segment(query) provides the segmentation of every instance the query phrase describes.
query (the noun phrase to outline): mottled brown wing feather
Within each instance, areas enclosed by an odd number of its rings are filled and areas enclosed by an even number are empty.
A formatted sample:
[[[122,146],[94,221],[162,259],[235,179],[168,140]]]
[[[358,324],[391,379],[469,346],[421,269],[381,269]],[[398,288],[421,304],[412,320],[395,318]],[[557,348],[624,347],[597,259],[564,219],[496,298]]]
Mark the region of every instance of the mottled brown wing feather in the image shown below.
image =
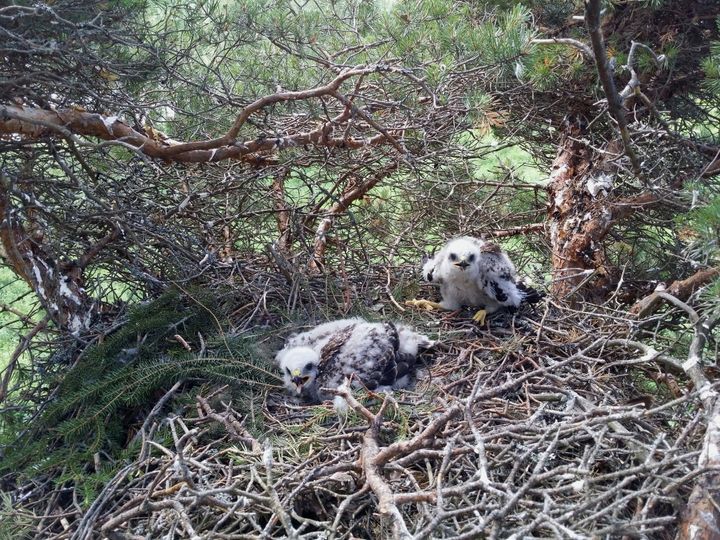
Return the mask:
[[[381,372],[379,383],[381,385],[392,385],[396,380],[398,376],[398,370],[397,359],[399,347],[399,337],[397,329],[394,324],[390,322],[385,322],[384,328],[387,338],[387,346],[384,350],[379,362],[378,368]]]
[[[356,325],[353,325],[346,328],[332,336],[322,349],[320,355],[320,363],[319,367],[324,367],[330,363],[335,358],[351,335]]]
[[[479,248],[481,253],[501,253],[502,250],[500,246],[496,244],[490,242],[486,242]]]
[[[357,325],[351,325],[341,331],[336,333],[325,345],[320,352],[320,361],[318,367],[318,373],[317,377],[318,381],[326,381],[328,375],[336,369],[337,365],[336,360],[344,345],[350,337]]]

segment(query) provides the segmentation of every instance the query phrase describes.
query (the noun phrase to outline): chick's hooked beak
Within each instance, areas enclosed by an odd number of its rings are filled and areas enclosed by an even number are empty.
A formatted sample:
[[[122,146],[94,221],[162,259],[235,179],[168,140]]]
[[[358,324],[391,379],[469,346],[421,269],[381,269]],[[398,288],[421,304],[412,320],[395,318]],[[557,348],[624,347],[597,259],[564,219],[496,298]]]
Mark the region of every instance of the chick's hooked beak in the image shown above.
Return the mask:
[[[465,270],[471,264],[465,259],[463,259],[458,262],[455,263],[455,265],[459,267],[463,270]]]
[[[308,382],[309,378],[308,376],[302,376],[299,370],[295,370],[290,374],[292,375],[291,382],[300,389]]]

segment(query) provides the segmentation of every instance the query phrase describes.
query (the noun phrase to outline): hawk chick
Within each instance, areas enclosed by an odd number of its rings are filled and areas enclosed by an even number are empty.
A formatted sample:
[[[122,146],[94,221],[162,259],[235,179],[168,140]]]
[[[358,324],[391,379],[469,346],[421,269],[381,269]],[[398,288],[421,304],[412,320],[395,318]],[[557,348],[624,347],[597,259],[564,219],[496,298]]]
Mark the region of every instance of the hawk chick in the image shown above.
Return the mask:
[[[448,241],[436,255],[424,263],[422,273],[426,280],[440,285],[442,300],[439,304],[426,300],[409,300],[406,304],[427,309],[457,310],[464,306],[482,307],[472,318],[483,325],[486,315],[494,312],[502,307],[517,308],[522,301],[533,302],[540,299],[539,293],[518,281],[514,265],[498,245],[465,235]]]
[[[277,353],[276,360],[282,371],[285,385],[291,393],[308,401],[319,402],[334,397],[321,389],[326,388],[337,389],[347,377],[352,377],[355,386],[363,385],[372,391],[381,386],[400,388],[407,386],[420,348],[428,348],[434,344],[429,338],[416,332],[404,325],[390,322],[372,323],[360,318],[353,318],[328,322],[302,333],[290,336],[283,349]]]

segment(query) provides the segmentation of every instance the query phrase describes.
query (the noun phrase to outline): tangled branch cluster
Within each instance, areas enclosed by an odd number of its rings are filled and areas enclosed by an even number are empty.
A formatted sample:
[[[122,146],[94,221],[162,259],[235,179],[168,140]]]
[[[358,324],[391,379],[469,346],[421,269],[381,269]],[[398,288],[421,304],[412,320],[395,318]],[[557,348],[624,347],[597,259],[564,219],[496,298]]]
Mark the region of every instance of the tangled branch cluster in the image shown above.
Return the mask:
[[[602,313],[571,313],[550,305],[540,317],[516,317],[486,332],[444,319],[437,330],[442,343],[418,378],[415,389],[391,396],[340,392],[350,403],[350,415],[338,418],[329,408],[292,405],[276,388],[267,388],[264,410],[241,413],[214,395],[201,397],[181,415],[158,415],[179,385],[175,385],[158,403],[136,436],[142,443],[136,457],[109,481],[87,511],[80,508],[70,486],[54,490],[41,485],[18,502],[36,517],[37,532],[81,539],[100,533],[110,538],[152,538],[170,531],[178,538],[347,538],[358,537],[433,538],[518,537],[533,535],[579,538],[627,535],[647,536],[677,529],[682,508],[693,485],[708,469],[697,466],[705,425],[699,390],[644,392],[638,379],[656,377],[662,371],[651,356],[638,354],[636,344],[595,332]],[[262,415],[266,428],[262,437],[250,427],[249,415]],[[37,493],[50,489],[50,495],[40,498]],[[623,333],[621,320],[615,335]]]
[[[160,416],[181,385],[174,385],[142,422],[139,451],[84,509],[81,488],[52,475],[32,479],[14,491],[15,516],[30,523],[39,536],[132,538],[171,533],[189,537],[455,537],[654,535],[680,527],[682,506],[689,499],[710,503],[719,453],[717,384],[701,372],[705,319],[680,301],[697,334],[688,348],[686,313],[651,315],[642,328],[612,308],[627,275],[637,279],[678,279],[713,259],[708,253],[686,258],[675,216],[717,194],[717,183],[703,181],[717,166],[717,149],[697,142],[694,129],[710,124],[717,98],[698,91],[697,49],[683,46],[684,73],[679,84],[656,68],[636,74],[632,58],[615,73],[630,121],[623,155],[602,96],[594,92],[596,77],[586,45],[575,39],[535,39],[519,14],[515,40],[487,56],[454,49],[445,72],[433,68],[442,56],[382,52],[385,41],[324,40],[263,25],[257,7],[235,21],[226,11],[196,15],[196,3],[176,4],[173,19],[189,25],[204,17],[210,29],[174,42],[175,27],[147,27],[135,32],[127,13],[104,8],[88,19],[86,0],[66,0],[57,7],[0,7],[9,77],[0,86],[6,98],[0,109],[0,210],[5,263],[37,293],[44,315],[15,313],[28,332],[3,373],[0,398],[17,397],[3,412],[39,408],[48,394],[47,374],[63,373],[89,341],[104,339],[118,329],[127,305],[154,297],[171,285],[230,286],[241,292],[228,317],[237,334],[302,313],[402,310],[399,303],[416,281],[410,270],[422,251],[457,231],[500,238],[550,230],[550,239],[512,240],[519,268],[582,255],[567,266],[585,285],[596,271],[607,277],[606,308],[552,306],[541,317],[513,319],[510,331],[494,325],[492,333],[443,321],[438,331],[441,344],[414,390],[393,396],[344,396],[351,405],[351,416],[337,421],[327,408],[295,406],[267,387],[262,411],[202,398],[176,416]],[[676,14],[669,4],[649,30],[617,32],[620,48],[638,49],[622,36],[630,35],[659,49],[658,35],[707,49],[707,11]],[[482,158],[506,144],[523,144],[555,186],[527,177],[500,160],[493,171]],[[479,23],[469,37],[484,36],[490,46],[506,33]],[[686,349],[697,355],[687,369],[667,353]],[[297,76],[277,79],[290,62],[301,62]],[[533,83],[523,82],[523,61],[536,67]],[[64,359],[55,334],[74,344]],[[25,350],[34,355],[27,366],[18,361]],[[586,60],[572,59],[578,42]],[[226,39],[226,29],[237,22],[239,31]],[[212,161],[240,157],[220,168]],[[90,466],[101,472],[104,454]],[[178,334],[187,349],[197,343]],[[256,55],[259,37],[268,50]]]

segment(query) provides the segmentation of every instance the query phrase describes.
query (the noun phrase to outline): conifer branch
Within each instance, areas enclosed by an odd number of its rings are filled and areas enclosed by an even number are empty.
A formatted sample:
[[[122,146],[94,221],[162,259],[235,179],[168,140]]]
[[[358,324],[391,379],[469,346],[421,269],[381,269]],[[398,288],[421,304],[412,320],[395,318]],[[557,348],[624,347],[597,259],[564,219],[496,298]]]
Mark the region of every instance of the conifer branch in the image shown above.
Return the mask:
[[[576,48],[581,51],[586,58],[591,60],[595,58],[592,49],[586,44],[579,40],[571,38],[536,38],[530,41],[531,43],[544,45],[561,44],[569,45]]]
[[[642,174],[640,163],[632,146],[625,115],[622,109],[622,104],[612,75],[609,69],[607,58],[607,54],[601,32],[600,23],[600,0],[585,0],[585,20],[587,29],[591,39],[592,48],[598,73],[607,99],[609,111],[612,117],[616,121],[622,139],[625,152],[631,162],[633,171],[640,178]]]

